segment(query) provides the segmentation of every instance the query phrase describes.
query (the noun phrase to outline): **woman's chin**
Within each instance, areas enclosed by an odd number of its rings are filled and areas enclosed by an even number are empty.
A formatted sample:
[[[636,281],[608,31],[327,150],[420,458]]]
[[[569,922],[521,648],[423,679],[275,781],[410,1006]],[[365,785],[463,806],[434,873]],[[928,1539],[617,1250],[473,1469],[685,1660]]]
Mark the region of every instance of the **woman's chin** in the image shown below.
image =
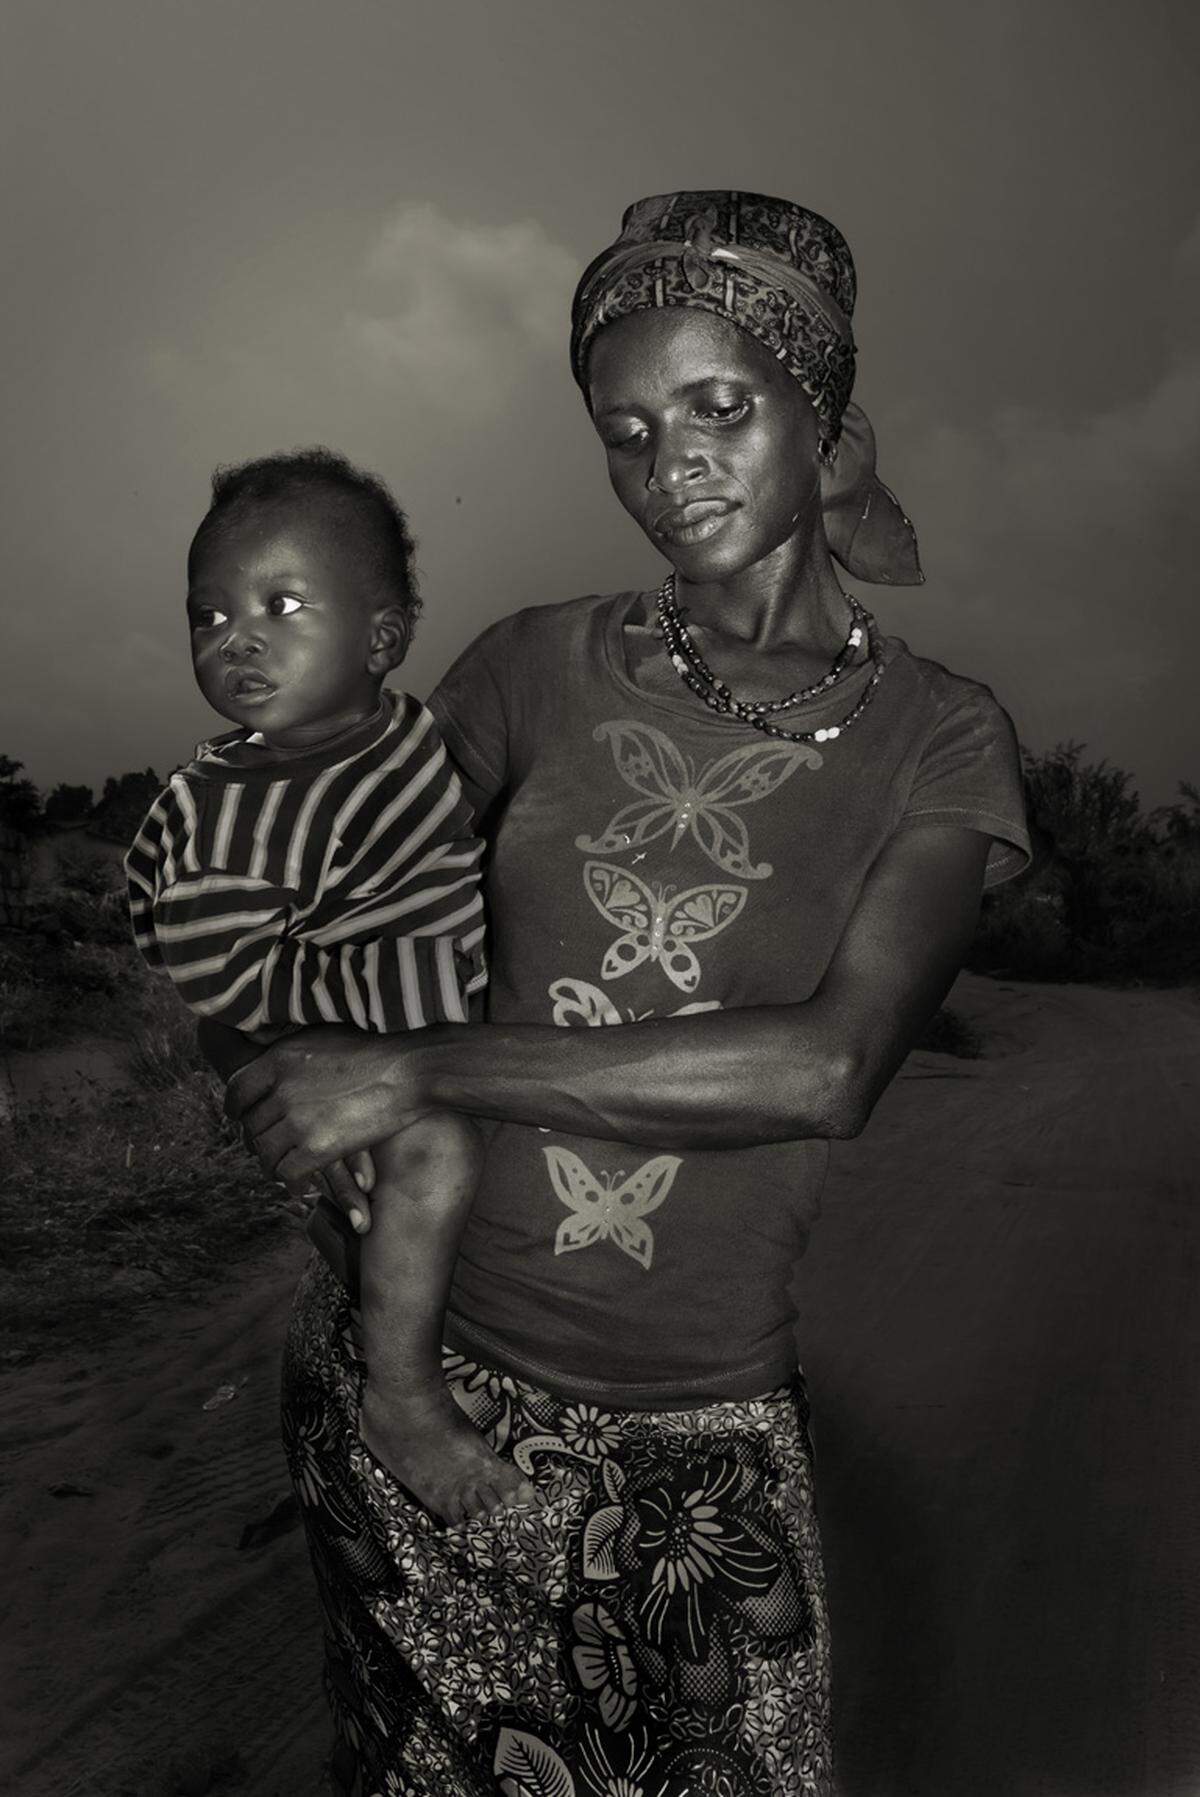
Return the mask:
[[[658,549],[667,556],[678,579],[693,585],[719,584],[730,581],[754,566],[762,557],[752,550],[725,542],[707,542],[691,545],[672,544],[668,546],[659,541]]]

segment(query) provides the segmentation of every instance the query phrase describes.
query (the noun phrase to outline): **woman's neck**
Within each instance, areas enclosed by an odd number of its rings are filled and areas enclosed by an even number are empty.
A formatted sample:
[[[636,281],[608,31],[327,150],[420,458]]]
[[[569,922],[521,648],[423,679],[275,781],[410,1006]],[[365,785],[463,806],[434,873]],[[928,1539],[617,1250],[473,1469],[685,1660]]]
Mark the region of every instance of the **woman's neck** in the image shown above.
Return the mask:
[[[694,584],[676,575],[675,599],[690,628],[705,629],[763,655],[788,647],[820,654],[837,649],[846,636],[847,603],[822,532],[818,530],[802,541],[794,536],[753,566],[726,580]]]

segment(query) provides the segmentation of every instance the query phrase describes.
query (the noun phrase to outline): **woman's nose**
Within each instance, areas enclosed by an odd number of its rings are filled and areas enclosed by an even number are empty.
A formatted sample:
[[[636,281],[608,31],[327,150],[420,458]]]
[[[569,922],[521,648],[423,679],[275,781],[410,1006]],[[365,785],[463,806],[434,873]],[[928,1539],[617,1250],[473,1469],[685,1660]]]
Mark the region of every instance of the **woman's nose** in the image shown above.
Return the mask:
[[[694,481],[703,478],[707,468],[705,458],[699,451],[682,441],[664,439],[656,452],[647,482],[649,488],[667,494],[676,493]]]

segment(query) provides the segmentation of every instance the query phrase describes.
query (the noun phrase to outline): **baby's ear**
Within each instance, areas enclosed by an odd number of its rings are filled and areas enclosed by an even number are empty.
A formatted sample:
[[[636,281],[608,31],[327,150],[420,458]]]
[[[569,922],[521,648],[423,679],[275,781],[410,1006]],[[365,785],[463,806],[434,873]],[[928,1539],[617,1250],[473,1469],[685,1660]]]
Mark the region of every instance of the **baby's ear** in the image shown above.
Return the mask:
[[[399,665],[405,659],[411,638],[410,620],[401,607],[390,606],[379,611],[374,617],[368,655],[369,672],[382,675]]]

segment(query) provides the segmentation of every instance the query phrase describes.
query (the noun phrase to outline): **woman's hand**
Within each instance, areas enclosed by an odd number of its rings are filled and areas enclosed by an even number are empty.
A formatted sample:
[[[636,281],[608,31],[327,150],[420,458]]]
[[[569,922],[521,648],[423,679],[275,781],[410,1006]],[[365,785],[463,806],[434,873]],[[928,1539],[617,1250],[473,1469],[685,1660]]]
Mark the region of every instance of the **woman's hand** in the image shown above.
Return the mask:
[[[403,1036],[373,1037],[352,1028],[320,1026],[294,1033],[265,1050],[229,1080],[225,1112],[242,1125],[266,1172],[292,1185],[323,1169],[336,1182],[335,1163],[401,1130],[432,1108],[415,1079],[417,1059]],[[363,1210],[363,1192],[347,1168],[331,1194],[347,1212],[352,1204]]]
[[[348,1217],[356,1231],[364,1234],[371,1226],[371,1216],[368,1198],[375,1184],[375,1169],[369,1150],[359,1150],[324,1167],[315,1178],[315,1183]],[[228,1082],[234,1074],[264,1052],[264,1047],[234,1028],[203,1018],[198,1024],[198,1040],[201,1050],[222,1079]],[[314,1179],[309,1177],[288,1184],[295,1197],[312,1197]]]
[[[317,1195],[326,1195],[346,1216],[357,1234],[368,1233],[372,1224],[372,1212],[368,1195],[374,1188],[376,1175],[373,1158],[369,1150],[359,1150],[326,1166],[303,1182],[305,1189],[301,1196],[312,1198],[314,1179],[318,1188]]]

